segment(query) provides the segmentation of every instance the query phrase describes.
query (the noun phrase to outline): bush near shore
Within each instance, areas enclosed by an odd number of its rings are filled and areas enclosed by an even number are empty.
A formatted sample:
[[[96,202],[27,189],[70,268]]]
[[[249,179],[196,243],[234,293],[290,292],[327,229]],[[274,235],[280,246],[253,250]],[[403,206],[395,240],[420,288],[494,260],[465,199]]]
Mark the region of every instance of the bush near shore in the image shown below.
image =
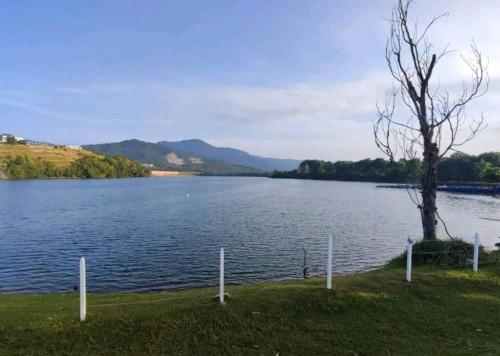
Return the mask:
[[[412,266],[421,266],[425,265],[436,266],[459,267],[466,267],[471,265],[473,256],[474,245],[461,239],[447,240],[438,239],[427,241],[420,241],[413,244],[412,253]],[[500,256],[497,251],[491,252],[486,251],[483,246],[479,246],[479,260],[482,263],[489,263],[500,262]],[[395,267],[406,267],[407,253],[406,250],[402,255],[390,260],[389,265]]]
[[[5,175],[11,179],[57,178],[112,178],[135,177],[144,177],[150,174],[143,166],[138,163],[122,157],[111,157],[92,155],[87,155],[74,160],[69,166],[63,167],[58,167],[51,162],[40,159],[34,160],[26,156],[18,156],[7,159],[3,170]]]

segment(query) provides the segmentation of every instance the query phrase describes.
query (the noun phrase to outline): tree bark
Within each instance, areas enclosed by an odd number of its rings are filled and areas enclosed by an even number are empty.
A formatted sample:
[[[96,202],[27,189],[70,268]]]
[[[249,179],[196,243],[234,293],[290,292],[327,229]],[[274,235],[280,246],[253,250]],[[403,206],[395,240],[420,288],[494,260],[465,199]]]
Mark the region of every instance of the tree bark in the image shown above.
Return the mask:
[[[424,140],[423,165],[423,170],[421,184],[421,190],[422,200],[421,213],[423,233],[423,240],[433,240],[437,239],[436,230],[437,223],[436,216],[436,199],[437,177],[437,164],[439,157],[439,149],[437,144],[429,140]]]

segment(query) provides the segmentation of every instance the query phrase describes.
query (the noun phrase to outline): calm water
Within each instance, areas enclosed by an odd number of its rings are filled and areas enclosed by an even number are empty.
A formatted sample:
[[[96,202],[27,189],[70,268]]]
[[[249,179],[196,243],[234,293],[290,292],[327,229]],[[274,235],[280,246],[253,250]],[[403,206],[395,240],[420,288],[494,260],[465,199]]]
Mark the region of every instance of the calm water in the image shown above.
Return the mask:
[[[327,236],[334,235],[334,273],[351,273],[380,265],[403,251],[407,235],[420,233],[417,210],[410,202],[405,191],[376,188],[375,184],[292,180],[275,180],[264,178],[178,177],[166,178],[106,180],[44,180],[0,182],[0,292],[68,291],[78,284],[78,265],[80,255],[87,259],[87,282],[89,291],[157,290],[217,284],[219,247],[226,249],[226,278],[229,283],[247,282],[256,280],[301,277],[305,247],[308,251],[307,259],[313,273],[323,273],[325,269]],[[500,235],[500,222],[480,218],[500,218],[500,200],[492,197],[439,194],[440,214],[447,219],[450,230],[470,240],[474,232],[480,232],[482,245],[492,247]]]

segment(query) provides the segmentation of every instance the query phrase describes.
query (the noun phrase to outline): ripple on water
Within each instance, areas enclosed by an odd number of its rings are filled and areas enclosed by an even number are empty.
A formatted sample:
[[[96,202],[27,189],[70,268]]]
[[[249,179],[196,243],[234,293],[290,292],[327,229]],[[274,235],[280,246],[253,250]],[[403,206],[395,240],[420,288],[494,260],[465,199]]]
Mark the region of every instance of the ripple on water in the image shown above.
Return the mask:
[[[256,178],[184,177],[178,178],[101,180],[35,181],[0,181],[0,292],[34,292],[71,291],[78,283],[79,256],[86,257],[88,290],[93,292],[116,291],[147,291],[215,285],[218,281],[219,248],[224,246],[226,254],[226,278],[227,284],[302,277],[304,248],[310,272],[322,275],[325,271],[327,236],[334,235],[334,273],[353,273],[380,265],[403,251],[407,236],[420,234],[418,217],[404,190],[378,189],[370,183],[326,182]],[[440,214],[446,218],[451,229],[470,239],[474,232],[479,232],[484,245],[491,247],[498,241],[498,222],[481,220],[483,216],[500,218],[500,201],[496,198],[439,194]]]

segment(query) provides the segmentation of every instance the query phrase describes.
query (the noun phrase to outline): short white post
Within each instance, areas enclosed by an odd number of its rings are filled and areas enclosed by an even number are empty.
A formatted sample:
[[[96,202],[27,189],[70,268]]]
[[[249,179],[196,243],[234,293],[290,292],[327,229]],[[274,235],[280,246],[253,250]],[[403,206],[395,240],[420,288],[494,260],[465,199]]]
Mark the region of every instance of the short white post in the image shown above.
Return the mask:
[[[219,295],[220,303],[223,304],[224,304],[224,248],[221,248],[220,251],[220,286]]]
[[[85,321],[86,315],[86,274],[85,261],[84,257],[81,257],[80,262],[80,321]]]
[[[333,240],[332,236],[329,237],[328,246],[328,251],[327,270],[327,289],[332,289],[332,254],[333,244]]]
[[[479,249],[479,235],[477,232],[475,235],[474,244],[473,263],[473,272],[477,272],[478,270]]]
[[[409,237],[408,239],[407,252],[407,259],[406,276],[406,280],[409,282],[411,282],[412,270],[412,249],[414,241]]]

